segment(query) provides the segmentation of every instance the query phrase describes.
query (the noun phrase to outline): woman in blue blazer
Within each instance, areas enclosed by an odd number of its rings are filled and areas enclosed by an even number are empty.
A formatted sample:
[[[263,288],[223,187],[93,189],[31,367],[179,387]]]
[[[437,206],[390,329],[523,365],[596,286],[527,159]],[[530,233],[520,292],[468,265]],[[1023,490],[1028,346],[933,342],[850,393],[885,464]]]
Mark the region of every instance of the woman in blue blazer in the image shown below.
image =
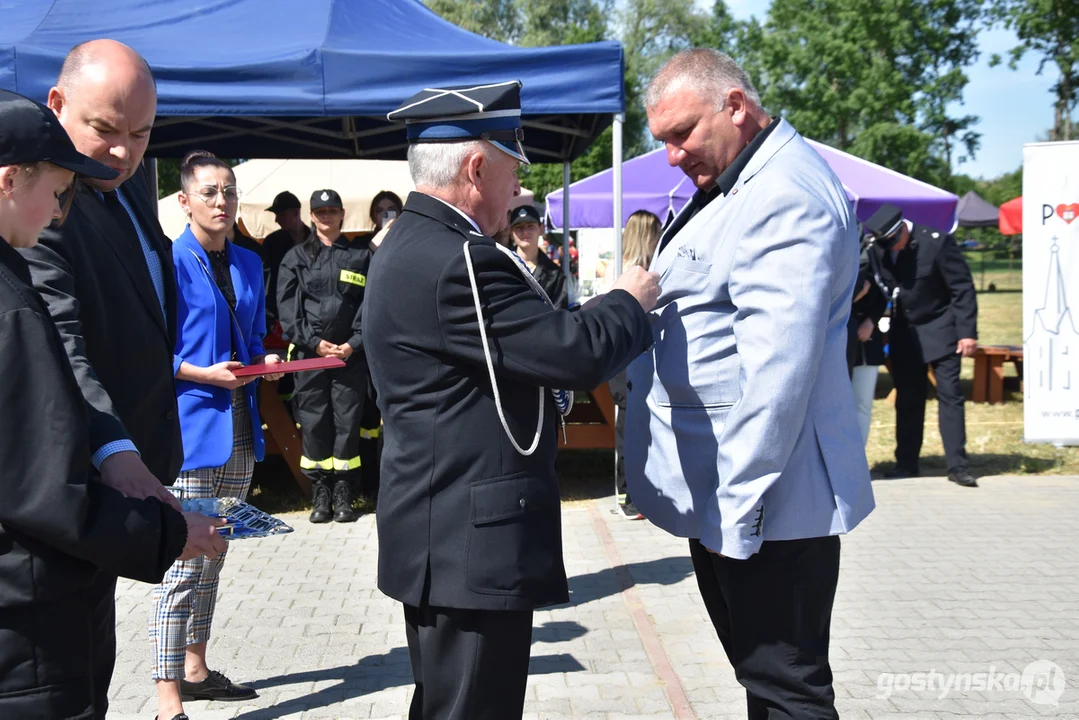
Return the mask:
[[[177,334],[174,368],[184,450],[183,470],[174,486],[181,498],[218,497],[246,498],[255,462],[263,459],[264,441],[257,407],[256,384],[231,372],[244,365],[281,362],[277,355],[266,355],[261,343],[265,332],[263,272],[259,256],[226,240],[237,215],[239,196],[232,168],[211,154],[195,150],[182,163],[180,202],[191,222],[174,244],[172,252],[177,282]],[[220,572],[225,556],[225,552],[213,560],[198,559],[174,564],[155,591],[151,635],[154,646],[153,678],[157,686],[159,719],[184,718],[181,697],[192,699],[241,700],[257,696],[254,690],[232,682],[206,665],[206,652]]]

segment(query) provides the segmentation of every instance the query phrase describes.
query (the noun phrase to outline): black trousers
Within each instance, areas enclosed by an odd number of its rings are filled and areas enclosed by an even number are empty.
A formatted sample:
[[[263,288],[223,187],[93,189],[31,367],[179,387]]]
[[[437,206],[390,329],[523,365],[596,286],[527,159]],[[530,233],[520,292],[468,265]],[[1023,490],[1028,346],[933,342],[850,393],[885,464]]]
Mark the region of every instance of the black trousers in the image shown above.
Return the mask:
[[[363,470],[362,487],[360,491],[371,500],[377,500],[380,478],[380,470],[381,452],[383,440],[381,433],[381,416],[377,403],[377,394],[368,370],[367,377],[367,388],[361,423],[359,453]]]
[[[508,720],[522,717],[525,698],[532,633],[533,611],[486,611],[428,607],[420,608],[405,605],[406,637],[416,687],[409,713],[409,720]]]
[[[938,419],[949,472],[968,469],[968,458],[965,447],[966,440],[965,427],[964,397],[960,383],[961,355],[953,353],[927,364],[917,357],[906,353],[895,353],[892,359],[892,367],[896,392],[896,458],[898,467],[917,470],[923,438],[929,365],[933,367],[938,399]]]
[[[696,538],[689,541],[692,561],[704,603],[737,678],[746,689],[749,720],[835,720],[834,694],[828,657],[831,614],[839,570],[840,544],[838,536],[799,540],[764,542],[759,552],[747,560],[737,560],[712,554]]]
[[[301,459],[301,467],[312,482],[321,482],[335,476],[348,479],[357,477],[361,471],[360,444],[360,431],[367,390],[367,370],[365,362],[350,360],[349,365],[343,368],[297,373],[293,401],[295,419],[300,423],[303,448]]]
[[[116,640],[115,591],[118,577],[99,571],[88,592],[92,615],[93,683],[95,719],[105,720],[108,707],[108,693],[115,665],[116,651]]]

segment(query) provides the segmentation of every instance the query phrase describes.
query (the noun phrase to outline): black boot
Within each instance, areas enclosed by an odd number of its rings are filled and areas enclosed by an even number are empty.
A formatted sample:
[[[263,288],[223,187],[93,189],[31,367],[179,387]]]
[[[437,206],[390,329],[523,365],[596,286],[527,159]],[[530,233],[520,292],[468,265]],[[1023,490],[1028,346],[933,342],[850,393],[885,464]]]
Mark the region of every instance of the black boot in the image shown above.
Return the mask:
[[[354,522],[358,519],[358,515],[352,508],[352,493],[350,484],[347,479],[337,479],[334,485],[333,494],[333,502],[334,510],[333,521],[340,523],[347,523]]]
[[[330,490],[325,480],[319,479],[312,482],[313,500],[313,508],[309,518],[311,523],[327,523],[332,519],[331,508],[331,495]]]

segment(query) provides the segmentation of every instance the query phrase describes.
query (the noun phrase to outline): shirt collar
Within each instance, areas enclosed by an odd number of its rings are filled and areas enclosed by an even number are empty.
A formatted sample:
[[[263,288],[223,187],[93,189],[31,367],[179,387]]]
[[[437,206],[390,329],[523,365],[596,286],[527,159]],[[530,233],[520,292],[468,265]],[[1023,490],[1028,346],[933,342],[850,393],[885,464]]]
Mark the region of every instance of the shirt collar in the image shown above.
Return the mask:
[[[483,234],[479,226],[471,217],[455,206],[439,198],[432,195],[428,196],[451,208],[467,221],[478,233]]]
[[[718,194],[727,195],[733,188],[754,154],[758,151],[770,134],[778,127],[780,118],[775,115],[768,126],[764,128],[742,149],[728,168],[723,171],[717,179],[715,188],[709,191],[706,199],[710,200]]]
[[[28,264],[22,255],[5,240],[0,236],[0,264],[10,269],[15,276],[21,281],[28,286],[32,285],[32,281]]]

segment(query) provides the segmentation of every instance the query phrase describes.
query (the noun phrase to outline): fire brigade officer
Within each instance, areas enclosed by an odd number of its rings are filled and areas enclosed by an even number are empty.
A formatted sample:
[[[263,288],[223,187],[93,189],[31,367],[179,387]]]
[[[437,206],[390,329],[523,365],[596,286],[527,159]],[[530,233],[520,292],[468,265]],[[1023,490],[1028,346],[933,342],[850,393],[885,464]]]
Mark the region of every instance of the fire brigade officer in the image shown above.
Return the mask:
[[[371,255],[369,247],[351,241],[340,232],[345,218],[340,194],[330,189],[314,191],[310,201],[312,223],[309,238],[287,252],[280,266],[278,281],[278,312],[284,335],[290,340],[290,360],[320,357],[335,357],[346,361],[346,367],[297,373],[293,400],[296,417],[301,426],[302,444],[301,467],[312,483],[313,505],[310,522],[353,522],[358,518],[351,505],[355,490],[360,487],[362,469],[359,454],[360,429],[367,386],[367,368],[363,348],[361,313]]]
[[[886,203],[866,221],[865,227],[874,242],[869,251],[875,279],[893,301],[888,339],[892,373],[896,390],[896,467],[889,475],[893,477],[917,477],[923,436],[928,370],[933,367],[938,399],[939,425],[945,451],[949,480],[967,488],[978,484],[969,471],[965,431],[964,396],[959,382],[962,357],[972,357],[977,347],[977,300],[970,270],[951,235],[906,221],[898,207]]]
[[[407,125],[410,171],[416,187],[372,261],[370,291],[363,310],[367,352],[385,428],[382,480],[378,503],[379,589],[403,603],[408,645],[416,687],[409,716],[415,720],[499,720],[521,716],[527,679],[534,608],[567,601],[567,581],[562,558],[559,495],[555,464],[561,389],[591,389],[615,375],[653,342],[648,315],[659,293],[657,277],[639,268],[628,271],[594,308],[574,312],[556,309],[516,255],[491,238],[507,225],[509,203],[520,191],[516,171],[527,160],[522,145],[519,81],[421,92],[388,118]]]

